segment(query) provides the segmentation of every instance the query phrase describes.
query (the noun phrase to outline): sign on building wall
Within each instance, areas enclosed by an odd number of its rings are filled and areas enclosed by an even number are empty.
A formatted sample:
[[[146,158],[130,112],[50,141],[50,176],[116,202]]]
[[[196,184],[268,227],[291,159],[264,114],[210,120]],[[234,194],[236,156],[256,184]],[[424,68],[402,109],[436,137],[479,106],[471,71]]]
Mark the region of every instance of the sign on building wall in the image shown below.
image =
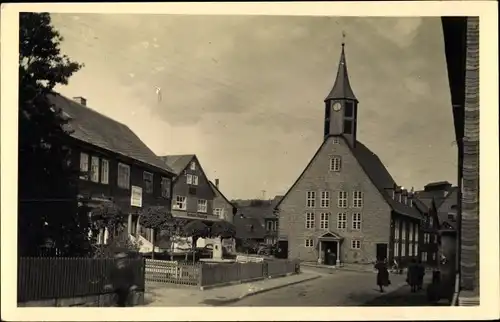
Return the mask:
[[[131,206],[138,207],[142,207],[142,188],[137,186],[131,186]]]

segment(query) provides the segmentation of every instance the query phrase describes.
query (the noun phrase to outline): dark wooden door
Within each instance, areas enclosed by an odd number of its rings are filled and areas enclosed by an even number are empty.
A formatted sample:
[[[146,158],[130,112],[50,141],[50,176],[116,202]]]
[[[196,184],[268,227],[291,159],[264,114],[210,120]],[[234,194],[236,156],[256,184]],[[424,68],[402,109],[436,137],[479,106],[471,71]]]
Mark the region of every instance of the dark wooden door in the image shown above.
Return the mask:
[[[286,241],[281,240],[283,241],[278,241],[278,248],[276,253],[276,257],[284,259],[288,257],[288,241],[284,240]]]
[[[380,244],[376,244],[376,254],[377,260],[383,260],[387,259],[387,257],[388,245],[384,243],[378,243]]]

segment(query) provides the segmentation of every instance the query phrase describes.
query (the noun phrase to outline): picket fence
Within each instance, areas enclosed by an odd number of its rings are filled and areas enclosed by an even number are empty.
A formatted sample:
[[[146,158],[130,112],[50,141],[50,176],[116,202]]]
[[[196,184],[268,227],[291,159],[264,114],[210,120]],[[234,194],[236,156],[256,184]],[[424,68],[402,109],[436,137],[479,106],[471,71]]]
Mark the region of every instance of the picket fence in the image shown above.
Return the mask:
[[[205,287],[239,281],[247,281],[282,276],[300,272],[300,262],[297,260],[275,260],[258,262],[212,263],[200,263],[178,262],[147,259],[145,263],[145,278],[147,282],[161,283]]]

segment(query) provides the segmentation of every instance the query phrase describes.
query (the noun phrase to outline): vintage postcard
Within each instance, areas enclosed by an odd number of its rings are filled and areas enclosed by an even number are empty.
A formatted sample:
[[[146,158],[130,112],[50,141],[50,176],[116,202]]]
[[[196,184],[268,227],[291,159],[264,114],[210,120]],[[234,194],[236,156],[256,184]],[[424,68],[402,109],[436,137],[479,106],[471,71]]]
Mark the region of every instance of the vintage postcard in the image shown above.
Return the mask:
[[[7,320],[163,320],[351,320],[498,318],[498,134],[497,16],[494,3],[488,2],[412,2],[260,3],[12,4],[2,5],[2,315]]]

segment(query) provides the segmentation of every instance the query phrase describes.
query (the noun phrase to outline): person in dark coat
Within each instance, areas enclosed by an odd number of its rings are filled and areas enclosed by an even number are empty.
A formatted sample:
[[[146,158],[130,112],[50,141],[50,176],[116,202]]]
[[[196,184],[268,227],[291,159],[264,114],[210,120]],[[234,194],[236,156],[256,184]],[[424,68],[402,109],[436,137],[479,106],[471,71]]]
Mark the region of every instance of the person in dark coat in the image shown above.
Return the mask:
[[[419,281],[419,277],[420,273],[419,272],[419,268],[414,258],[412,260],[408,268],[407,275],[407,282],[410,286],[411,288],[411,292],[416,292],[417,290],[418,285]]]
[[[425,266],[420,259],[418,262],[418,283],[417,288],[418,290],[422,290],[423,286],[423,281],[425,274]]]
[[[384,286],[386,287],[390,285],[389,276],[387,265],[385,261],[379,260],[375,265],[375,270],[376,268],[378,272],[377,275],[377,284],[380,288],[380,292],[383,293],[384,291]]]
[[[125,252],[121,252],[115,255],[116,263],[111,272],[110,281],[112,283],[107,285],[106,288],[113,290],[117,297],[117,307],[124,307],[128,306],[128,300],[131,292],[135,290],[137,287],[134,283],[134,273],[131,267],[127,261],[128,256]]]

